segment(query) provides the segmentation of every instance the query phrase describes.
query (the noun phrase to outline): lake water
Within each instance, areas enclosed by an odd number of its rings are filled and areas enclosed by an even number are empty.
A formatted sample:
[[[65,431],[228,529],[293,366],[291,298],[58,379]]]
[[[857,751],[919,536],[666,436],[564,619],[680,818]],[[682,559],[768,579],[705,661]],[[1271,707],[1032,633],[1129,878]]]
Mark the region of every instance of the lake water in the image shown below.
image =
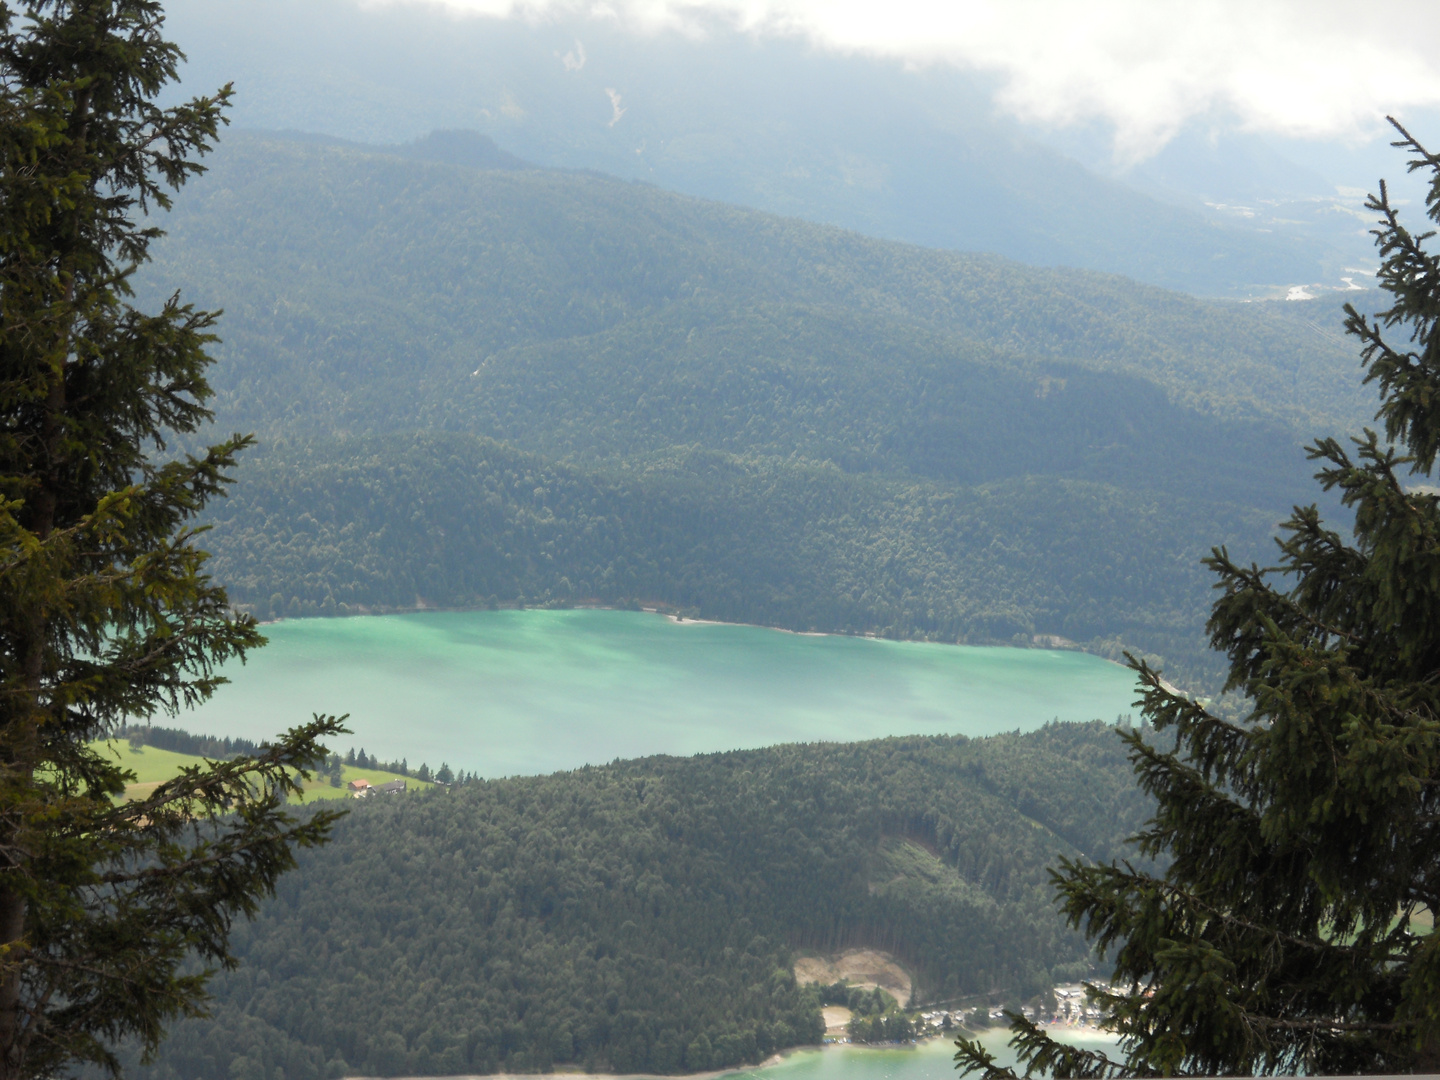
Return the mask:
[[[955,733],[975,736],[1036,728],[1051,720],[1112,720],[1134,712],[1135,679],[1121,666],[1078,652],[972,647],[787,633],[758,627],[673,621],[638,611],[529,611],[424,613],[365,618],[290,620],[264,627],[271,644],[224,671],[233,681],[198,711],[154,721],[220,735],[263,738],[309,718],[311,712],[348,713],[354,734],[339,741],[389,759],[448,764],[487,776],[537,774],[656,753],[683,755],[794,742],[847,741],[901,734]]]
[[[742,1071],[733,1075],[769,1080],[955,1080],[958,1076],[953,1064],[954,1047],[952,1039],[938,1038],[910,1047],[880,1048],[833,1045],[821,1049],[795,1051],[774,1065]],[[1115,1040],[1112,1036],[1089,1029],[1055,1027],[1048,1032],[1056,1040],[1102,1050],[1114,1057]],[[981,1034],[981,1041],[1001,1065],[1015,1065],[1015,1054],[1007,1045],[1010,1033],[1002,1029],[992,1029]]]

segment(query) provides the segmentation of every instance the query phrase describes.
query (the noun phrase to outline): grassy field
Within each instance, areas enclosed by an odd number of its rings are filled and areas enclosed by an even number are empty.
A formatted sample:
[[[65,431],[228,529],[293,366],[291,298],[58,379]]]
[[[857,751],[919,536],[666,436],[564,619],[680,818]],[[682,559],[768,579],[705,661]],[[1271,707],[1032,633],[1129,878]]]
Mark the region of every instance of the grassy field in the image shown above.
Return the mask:
[[[95,743],[97,748],[134,773],[137,779],[126,787],[126,799],[146,797],[161,783],[176,775],[184,766],[200,763],[201,758],[152,747],[131,748],[127,742]],[[363,778],[376,785],[399,779],[407,779],[411,789],[429,786],[414,779],[379,770],[344,766],[340,786],[332,786],[327,777],[317,777],[307,784],[303,797],[297,801],[308,803],[320,800],[349,797],[350,793],[345,785],[354,780]]]

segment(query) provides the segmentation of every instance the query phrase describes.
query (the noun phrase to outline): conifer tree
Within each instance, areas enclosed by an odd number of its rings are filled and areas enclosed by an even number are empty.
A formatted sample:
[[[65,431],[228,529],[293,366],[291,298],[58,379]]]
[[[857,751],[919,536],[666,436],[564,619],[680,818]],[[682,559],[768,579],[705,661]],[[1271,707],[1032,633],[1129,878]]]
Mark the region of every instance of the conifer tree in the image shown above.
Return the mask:
[[[1021,1017],[1012,1017],[1013,1043],[1030,1072],[1082,1077],[1440,1072],[1440,935],[1414,929],[1440,909],[1440,499],[1408,477],[1430,477],[1440,446],[1440,258],[1429,248],[1433,233],[1413,234],[1402,224],[1384,183],[1366,205],[1379,215],[1380,286],[1389,294],[1386,309],[1371,319],[1347,305],[1346,331],[1358,339],[1367,379],[1379,385],[1385,441],[1369,430],[1349,448],[1328,437],[1309,448],[1323,489],[1336,491],[1355,518],[1351,533],[1325,526],[1314,506],[1298,508],[1283,526],[1277,567],[1240,566],[1221,548],[1208,559],[1222,589],[1207,626],[1212,645],[1230,658],[1228,690],[1241,692],[1247,707],[1231,719],[1167,688],[1156,671],[1137,663],[1145,716],[1176,739],[1170,752],[1126,733],[1140,786],[1156,798],[1156,814],[1137,840],[1140,852],[1168,868],[1152,875],[1125,863],[1100,866],[1065,860],[1054,876],[1063,912],[1114,962],[1113,988],[1091,990],[1121,1038],[1122,1060],[1057,1044]],[[1429,172],[1428,218],[1440,223],[1440,160],[1393,120],[1412,170]],[[975,1041],[960,1040],[956,1066],[994,1080],[1011,1076]]]
[[[0,1078],[51,1076],[85,1061],[114,1069],[111,1046],[128,1037],[153,1050],[170,1020],[202,1009],[207,971],[186,964],[227,965],[231,922],[250,913],[292,861],[294,846],[323,840],[330,815],[293,820],[283,808],[338,721],[317,717],[248,758],[196,767],[137,801],[118,801],[129,775],[93,745],[127,720],[200,703],[220,685],[215,666],[263,643],[252,620],[233,616],[223,590],[206,576],[193,518],[220,493],[245,438],[231,438],[198,455],[167,456],[166,438],[195,432],[208,418],[205,373],[215,317],[172,298],[153,314],[132,307],[130,281],[159,232],[152,222],[214,142],[230,90],[165,109],[156,97],[175,78],[181,53],[162,37],[162,12],[151,0],[31,0],[15,7],[0,0]]]

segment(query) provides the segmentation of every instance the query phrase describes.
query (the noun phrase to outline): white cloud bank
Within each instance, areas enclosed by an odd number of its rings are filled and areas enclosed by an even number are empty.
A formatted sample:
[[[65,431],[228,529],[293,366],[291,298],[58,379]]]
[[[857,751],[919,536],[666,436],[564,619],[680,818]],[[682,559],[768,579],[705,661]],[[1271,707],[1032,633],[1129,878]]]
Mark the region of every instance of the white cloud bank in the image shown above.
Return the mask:
[[[716,16],[748,33],[802,35],[821,47],[886,57],[918,64],[946,63],[997,74],[1001,82],[998,104],[1026,121],[1060,126],[1098,119],[1114,125],[1116,157],[1131,162],[1155,152],[1189,120],[1211,113],[1231,118],[1245,129],[1298,137],[1362,140],[1374,135],[1384,114],[1440,105],[1440,4],[1432,0],[1381,0],[1361,5],[1327,0],[979,0],[702,0],[439,0],[445,7],[495,17],[540,19],[578,16],[616,20],[642,33],[674,28],[697,34]],[[370,0],[374,3],[405,3],[417,0]]]

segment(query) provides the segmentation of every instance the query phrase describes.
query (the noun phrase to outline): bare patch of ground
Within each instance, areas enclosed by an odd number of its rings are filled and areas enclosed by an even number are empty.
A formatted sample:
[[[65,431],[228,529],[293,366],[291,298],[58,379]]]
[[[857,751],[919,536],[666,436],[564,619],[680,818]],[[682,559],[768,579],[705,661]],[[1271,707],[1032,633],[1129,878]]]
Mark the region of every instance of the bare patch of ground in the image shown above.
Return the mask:
[[[824,1021],[827,1035],[841,1035],[845,1033],[849,1022],[852,1016],[851,1010],[843,1006],[830,1005],[822,1007],[822,1014]]]
[[[801,957],[795,962],[794,971],[797,982],[830,984],[840,981],[868,990],[877,986],[889,993],[903,1006],[909,1004],[912,988],[912,978],[890,954],[877,950],[853,949],[831,957]]]

